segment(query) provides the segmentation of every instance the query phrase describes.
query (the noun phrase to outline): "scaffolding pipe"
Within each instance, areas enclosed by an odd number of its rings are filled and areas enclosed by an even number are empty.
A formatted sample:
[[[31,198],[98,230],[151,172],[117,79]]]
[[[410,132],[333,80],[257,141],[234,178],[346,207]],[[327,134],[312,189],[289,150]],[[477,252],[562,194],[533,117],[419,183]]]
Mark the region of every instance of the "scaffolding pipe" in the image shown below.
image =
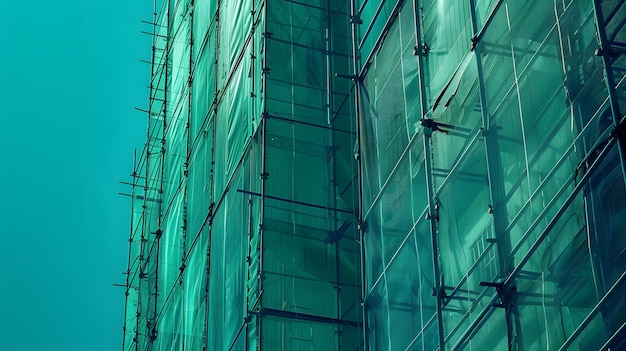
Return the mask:
[[[573,202],[582,188],[587,185],[587,181],[596,170],[601,162],[608,152],[612,143],[610,141],[601,151],[597,158],[590,166],[587,171],[582,177],[580,181],[565,200],[559,210],[552,218],[549,223],[516,267],[501,284],[504,287],[509,286],[521,273],[524,266],[553,228],[572,202]],[[474,332],[478,327],[485,315],[485,310],[490,310],[494,308],[490,303],[475,321],[471,324],[452,349],[454,351],[459,350]],[[492,304],[497,301],[498,297],[497,294],[492,300]]]
[[[604,295],[598,302],[585,318],[578,326],[574,332],[573,332],[559,349],[559,351],[563,351],[568,349],[576,339],[592,321],[595,316],[604,308],[606,303],[608,299],[612,298],[619,289],[624,281],[626,280],[626,271],[624,271],[617,280]],[[609,343],[610,340],[606,342]],[[601,348],[603,350],[605,349]]]
[[[626,122],[622,122],[622,115],[620,109],[618,97],[616,91],[616,87],[615,80],[612,69],[612,53],[611,42],[607,39],[606,28],[606,24],[604,20],[602,9],[601,0],[593,0],[593,14],[595,18],[598,43],[599,47],[595,54],[601,56],[605,77],[605,81],[609,96],[613,127],[615,128]],[[623,179],[626,185],[626,142],[618,138],[618,148]],[[621,7],[624,3],[622,2],[617,6]]]

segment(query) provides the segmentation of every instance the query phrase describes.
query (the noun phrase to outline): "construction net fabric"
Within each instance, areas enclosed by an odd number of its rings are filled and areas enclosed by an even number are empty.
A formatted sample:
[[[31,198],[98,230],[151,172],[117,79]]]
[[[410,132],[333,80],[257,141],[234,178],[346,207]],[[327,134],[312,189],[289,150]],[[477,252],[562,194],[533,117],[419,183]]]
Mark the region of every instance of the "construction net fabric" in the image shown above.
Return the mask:
[[[157,0],[152,23],[153,48],[146,144],[134,167],[123,350],[604,350],[625,348],[626,211],[625,160],[626,62],[625,5],[623,1],[403,0],[318,0],[305,2],[278,0]]]
[[[352,81],[334,76],[335,71],[348,74],[353,70],[349,23],[344,20],[350,4],[246,1],[175,1],[157,4],[154,26],[154,53],[151,86],[148,141],[137,163],[133,200],[133,212],[124,349],[303,349],[356,349],[362,344],[361,261],[357,221],[359,189],[354,148],[357,138]]]
[[[364,15],[373,12],[385,21],[384,34],[371,51],[366,37],[379,33],[378,19],[365,23],[361,48],[363,84],[359,85],[361,145],[363,154],[364,256],[368,332],[365,337],[372,349],[425,350],[444,349],[600,349],[604,343],[615,346],[622,338],[624,304],[618,296],[622,290],[625,254],[606,250],[613,243],[623,251],[624,241],[614,236],[626,205],[614,199],[624,192],[623,157],[619,155],[619,142],[610,134],[623,115],[614,113],[623,102],[620,60],[612,58],[606,63],[597,53],[598,44],[617,46],[618,34],[608,35],[609,43],[598,42],[598,31],[611,28],[620,4],[597,6],[599,2],[423,1],[397,3],[395,18],[389,17],[388,4],[364,4]],[[413,36],[407,45],[405,32]]]

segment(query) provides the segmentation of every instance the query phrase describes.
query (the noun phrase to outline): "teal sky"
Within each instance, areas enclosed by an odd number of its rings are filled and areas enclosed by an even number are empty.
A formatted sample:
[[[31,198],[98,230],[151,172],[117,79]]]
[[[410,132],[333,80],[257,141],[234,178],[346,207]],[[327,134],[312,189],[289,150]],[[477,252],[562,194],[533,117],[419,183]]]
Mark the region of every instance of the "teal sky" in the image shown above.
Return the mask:
[[[0,12],[0,349],[9,351],[52,350],[121,350],[124,298],[124,290],[111,284],[124,282],[123,272],[126,268],[130,207],[129,199],[117,194],[130,190],[117,181],[128,181],[132,166],[134,148],[141,149],[145,136],[146,117],[133,107],[146,108],[150,67],[139,59],[150,59],[150,37],[140,32],[151,28],[140,20],[151,20],[152,0],[65,0],[59,1],[35,0],[31,1],[2,1]]]

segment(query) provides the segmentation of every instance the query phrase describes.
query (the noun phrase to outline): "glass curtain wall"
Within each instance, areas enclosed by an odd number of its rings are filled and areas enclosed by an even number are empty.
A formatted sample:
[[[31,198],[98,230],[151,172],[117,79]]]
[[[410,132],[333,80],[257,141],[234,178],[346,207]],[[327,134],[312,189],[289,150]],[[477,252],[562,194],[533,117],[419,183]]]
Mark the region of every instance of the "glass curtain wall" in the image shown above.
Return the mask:
[[[353,350],[363,348],[361,261],[357,218],[359,195],[358,164],[354,154],[357,141],[353,83],[342,76],[353,72],[348,1],[318,1],[301,3],[278,0],[175,0],[156,2],[152,24],[153,52],[146,147],[137,158],[133,175],[131,228],[123,350],[215,350],[298,349]]]
[[[490,1],[484,0],[394,1],[355,0],[352,11],[355,50],[362,193],[362,234],[364,244],[366,343],[371,350],[551,350],[591,350],[623,347],[626,313],[624,277],[626,270],[624,152],[624,1]]]

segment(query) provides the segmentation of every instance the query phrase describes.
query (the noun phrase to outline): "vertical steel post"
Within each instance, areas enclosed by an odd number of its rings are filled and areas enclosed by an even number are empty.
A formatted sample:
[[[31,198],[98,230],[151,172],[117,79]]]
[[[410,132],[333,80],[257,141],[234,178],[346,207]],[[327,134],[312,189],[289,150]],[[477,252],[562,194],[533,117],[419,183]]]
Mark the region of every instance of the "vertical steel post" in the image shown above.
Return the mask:
[[[332,4],[332,0],[326,0],[325,4],[326,8],[326,24],[324,34],[326,66],[326,104],[325,108],[328,127],[329,143],[327,147],[327,160],[330,164],[331,170],[331,177],[330,181],[331,195],[332,209],[327,209],[332,213],[330,227],[333,233],[337,233],[338,228],[339,214],[337,210],[338,206],[337,181],[337,173],[335,141],[336,134],[334,129],[335,123],[333,115],[333,92],[332,85],[333,81],[332,50],[332,38],[333,34],[332,25],[332,14],[331,10]],[[334,245],[335,257],[335,276],[336,306],[337,320],[342,320],[342,288],[340,278],[340,268],[341,264],[340,249],[340,240],[329,243],[329,245]],[[342,350],[343,328],[342,323],[337,323],[337,350]]]
[[[260,176],[261,182],[260,211],[259,237],[258,244],[259,251],[258,286],[259,293],[257,298],[262,305],[262,301],[264,274],[264,232],[265,210],[266,178],[267,171],[266,166],[267,142],[267,76],[266,72],[267,64],[268,37],[265,35],[267,32],[267,17],[269,0],[265,0],[263,8],[263,18],[261,42],[262,48],[261,70],[262,74],[262,112],[260,118],[262,136],[261,145],[261,172]],[[260,313],[257,317],[257,331],[258,335],[257,344],[257,350],[263,349],[263,318]]]
[[[504,279],[514,270],[514,261],[511,251],[512,244],[507,232],[507,220],[506,195],[504,183],[503,168],[497,133],[498,128],[495,121],[489,114],[487,106],[483,69],[481,58],[481,47],[478,43],[479,37],[483,33],[479,27],[476,12],[475,0],[470,0],[470,11],[473,34],[473,48],[476,59],[477,73],[483,130],[490,196],[492,201],[492,209],[495,235],[498,257],[500,278]],[[501,301],[505,309],[508,344],[510,350],[515,343],[518,350],[522,350],[521,325],[519,321],[519,314],[516,303],[514,282],[511,286],[502,286],[503,295],[511,297],[505,301]],[[492,19],[498,9],[501,1],[490,17]]]
[[[189,174],[189,167],[191,155],[192,144],[191,127],[193,90],[194,54],[194,37],[193,33],[194,23],[194,0],[190,0],[187,10],[189,13],[189,64],[187,82],[188,95],[187,100],[187,118],[185,126],[186,134],[186,142],[183,166],[183,180],[184,184],[183,203],[183,230],[182,234],[183,238],[183,251],[182,256],[184,265],[185,258],[187,254],[187,244],[188,212],[189,182],[188,178]],[[183,328],[187,329],[187,319],[184,317]],[[186,338],[182,338],[183,349],[185,348],[186,342]],[[185,271],[181,269],[181,280]],[[202,234],[192,233],[194,236]],[[200,232],[203,230],[200,227]]]
[[[442,285],[442,276],[440,268],[438,240],[438,207],[433,176],[432,157],[431,143],[432,131],[426,128],[422,128],[423,144],[425,159],[424,160],[427,194],[428,208],[428,219],[430,223],[431,248],[432,252],[434,290],[436,301],[436,311],[437,321],[439,350],[445,350],[445,343],[443,309],[444,288]],[[413,0],[415,33],[416,40],[415,53],[418,65],[418,81],[420,96],[421,118],[424,119],[428,111],[427,105],[426,82],[424,67],[424,63],[426,51],[424,32],[422,26],[422,19],[421,6],[418,0]]]
[[[217,87],[218,75],[218,63],[220,20],[221,0],[216,0],[215,14],[209,14],[215,16],[215,27],[213,35],[215,35],[214,54],[215,58],[213,64],[214,73],[213,90],[215,94],[213,101],[209,109],[208,113],[209,117],[213,114],[213,126],[211,132],[211,156],[210,177],[211,181],[210,194],[210,203],[207,215],[208,219],[204,219],[208,226],[208,238],[206,263],[207,261],[206,276],[207,281],[206,284],[206,311],[205,309],[207,324],[205,327],[206,339],[205,343],[207,350],[211,348],[212,340],[209,335],[211,328],[209,324],[213,322],[209,318],[212,308],[217,306],[211,306],[211,268],[214,258],[212,245],[213,241],[213,233],[212,222],[214,217],[215,201],[215,155],[216,143],[217,97],[218,91]],[[210,41],[207,37],[207,46]],[[205,50],[211,49],[209,46]],[[210,32],[210,24],[209,26],[209,34]],[[207,124],[207,128],[210,124],[210,123]]]
[[[599,48],[596,52],[602,58],[606,85],[609,95],[609,100],[613,123],[615,127],[619,126],[622,121],[622,116],[616,91],[616,87],[615,80],[612,69],[613,50],[606,34],[606,24],[604,21],[604,16],[602,11],[601,0],[593,0],[593,8],[596,25]],[[624,181],[626,184],[626,143],[617,137],[620,162]],[[620,4],[619,6],[624,6]]]
[[[444,287],[442,284],[442,277],[439,260],[438,233],[438,202],[435,193],[433,175],[431,141],[432,136],[431,131],[423,128],[423,143],[425,159],[426,186],[427,190],[428,204],[428,219],[430,224],[431,246],[433,257],[433,272],[435,285],[434,290],[437,304],[436,308],[438,328],[439,351],[445,350],[444,322],[443,317],[443,305]]]
[[[360,57],[357,34],[359,21],[359,15],[356,0],[350,0],[350,16],[352,44],[353,81],[355,85],[354,94],[356,125],[356,150],[355,157],[357,161],[357,173],[359,197],[358,202],[357,225],[360,246],[361,292],[362,322],[363,343],[366,350],[369,349],[368,326],[368,320],[364,300],[367,293],[365,274],[365,262],[366,258],[365,253],[364,239],[365,233],[363,223],[363,167],[361,153],[361,117],[360,96],[361,90],[359,74],[360,68]]]

